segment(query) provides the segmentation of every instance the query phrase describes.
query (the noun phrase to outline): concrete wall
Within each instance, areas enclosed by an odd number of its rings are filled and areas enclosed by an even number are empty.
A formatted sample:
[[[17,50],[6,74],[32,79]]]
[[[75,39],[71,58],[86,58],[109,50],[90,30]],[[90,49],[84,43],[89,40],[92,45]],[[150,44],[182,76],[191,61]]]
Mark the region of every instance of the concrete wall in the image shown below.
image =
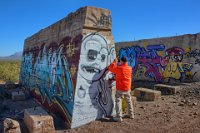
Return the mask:
[[[200,34],[188,34],[186,35],[171,37],[148,39],[131,42],[122,42],[116,43],[116,50],[119,58],[120,57],[124,56],[128,57],[129,63],[133,69],[133,80],[135,81],[139,80],[146,81],[165,82],[169,83],[178,82],[191,82],[200,80]]]
[[[31,93],[36,99],[40,103],[51,112],[54,113],[62,118],[68,126],[73,128],[87,123],[91,121],[102,117],[111,115],[113,108],[112,91],[111,86],[108,82],[109,73],[105,69],[114,59],[116,55],[114,45],[111,29],[112,24],[110,12],[108,10],[91,7],[84,7],[79,9],[75,12],[70,14],[66,17],[52,25],[42,30],[25,40],[20,77],[20,83],[24,86],[29,89]]]

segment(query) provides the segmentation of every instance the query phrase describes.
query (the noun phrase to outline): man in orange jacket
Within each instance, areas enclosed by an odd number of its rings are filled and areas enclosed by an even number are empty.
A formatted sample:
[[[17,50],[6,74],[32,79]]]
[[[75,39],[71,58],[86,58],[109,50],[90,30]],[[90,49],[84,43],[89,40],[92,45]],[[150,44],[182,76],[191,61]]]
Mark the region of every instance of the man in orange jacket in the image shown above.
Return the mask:
[[[120,60],[120,64],[118,67],[116,60],[110,65],[108,69],[115,74],[116,74],[116,117],[112,118],[115,120],[113,121],[117,121],[121,122],[122,120],[122,97],[124,96],[127,103],[129,113],[129,117],[132,119],[134,118],[133,107],[131,99],[130,91],[131,91],[132,73],[132,69],[129,65],[128,67],[127,59],[126,57],[122,57]]]

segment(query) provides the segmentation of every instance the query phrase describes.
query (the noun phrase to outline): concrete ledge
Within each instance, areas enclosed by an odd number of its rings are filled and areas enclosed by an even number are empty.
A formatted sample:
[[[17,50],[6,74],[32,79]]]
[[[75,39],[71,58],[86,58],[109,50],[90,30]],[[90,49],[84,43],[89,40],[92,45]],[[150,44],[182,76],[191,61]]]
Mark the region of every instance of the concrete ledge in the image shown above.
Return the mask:
[[[55,130],[52,116],[51,116],[44,110],[40,107],[38,107],[34,108],[26,109],[24,113],[24,122],[28,129],[30,133],[55,133]]]
[[[18,92],[12,92],[12,100],[25,100],[26,96],[25,98],[25,93],[21,91],[16,91]]]
[[[160,99],[161,97],[161,92],[159,91],[149,89],[145,88],[136,88],[134,91],[134,96],[137,97],[138,100],[150,101],[154,101]]]
[[[161,91],[161,94],[164,95],[172,95],[178,93],[176,92],[180,92],[181,88],[180,86],[174,86],[162,84],[156,84],[155,86],[154,84],[154,89],[157,90]]]

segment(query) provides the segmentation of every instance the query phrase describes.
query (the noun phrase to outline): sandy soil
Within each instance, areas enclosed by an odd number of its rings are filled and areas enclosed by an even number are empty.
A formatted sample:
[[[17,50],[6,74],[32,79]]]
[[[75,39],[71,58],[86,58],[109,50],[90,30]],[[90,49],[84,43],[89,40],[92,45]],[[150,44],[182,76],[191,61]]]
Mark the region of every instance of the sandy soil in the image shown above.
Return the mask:
[[[182,89],[181,92],[175,95],[162,96],[160,100],[152,102],[148,102],[138,101],[134,108],[135,112],[135,119],[123,118],[123,122],[113,122],[111,118],[102,119],[74,129],[62,130],[62,126],[59,123],[55,122],[56,132],[59,133],[200,133],[200,81],[195,83],[191,83],[181,84]],[[22,130],[22,133],[26,133],[27,129],[24,126],[22,119],[23,115],[22,114],[24,109],[32,106],[36,106],[32,99],[28,99],[27,101],[15,102],[11,100],[7,99],[7,101],[4,101],[3,104],[6,105],[6,110],[0,112],[1,121],[0,128],[0,133],[2,130],[2,122],[4,118],[8,115],[16,118],[20,122]],[[15,111],[14,115],[13,116],[12,111]],[[16,117],[16,113],[18,116]]]
[[[152,102],[141,102],[143,101],[138,102],[134,109],[135,109],[135,119],[124,118],[122,122],[113,122],[112,119],[104,119],[97,121],[92,122],[79,128],[66,130],[57,130],[57,133],[89,133],[87,132],[94,133],[200,133],[200,83],[193,83],[189,84],[185,84],[179,85],[182,87],[182,91],[176,95],[166,96],[162,96],[160,100]]]

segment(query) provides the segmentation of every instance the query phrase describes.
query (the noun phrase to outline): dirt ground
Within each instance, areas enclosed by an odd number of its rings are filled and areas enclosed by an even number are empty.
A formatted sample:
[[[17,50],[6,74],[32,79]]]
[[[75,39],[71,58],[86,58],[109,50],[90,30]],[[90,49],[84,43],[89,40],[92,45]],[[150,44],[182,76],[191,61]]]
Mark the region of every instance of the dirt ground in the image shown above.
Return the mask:
[[[135,114],[135,119],[123,118],[123,122],[112,122],[112,118],[108,118],[95,121],[83,126],[74,129],[62,130],[62,126],[57,122],[55,122],[56,133],[200,133],[200,82],[196,82],[192,83],[179,84],[182,88],[181,92],[175,95],[162,96],[160,100],[152,102],[142,101],[138,101],[134,108]],[[27,129],[24,127],[22,115],[24,109],[32,106],[36,106],[36,104],[30,97],[27,101],[15,102],[11,100],[4,101],[4,106],[6,103],[6,109],[0,112],[1,123],[0,128],[2,132],[2,122],[4,118],[10,116],[15,118],[20,122],[22,129],[22,133],[26,133]],[[11,112],[14,111],[14,114],[7,112]],[[19,115],[21,111],[21,116]],[[19,106],[23,104],[23,106]],[[16,117],[16,113],[18,116]]]

